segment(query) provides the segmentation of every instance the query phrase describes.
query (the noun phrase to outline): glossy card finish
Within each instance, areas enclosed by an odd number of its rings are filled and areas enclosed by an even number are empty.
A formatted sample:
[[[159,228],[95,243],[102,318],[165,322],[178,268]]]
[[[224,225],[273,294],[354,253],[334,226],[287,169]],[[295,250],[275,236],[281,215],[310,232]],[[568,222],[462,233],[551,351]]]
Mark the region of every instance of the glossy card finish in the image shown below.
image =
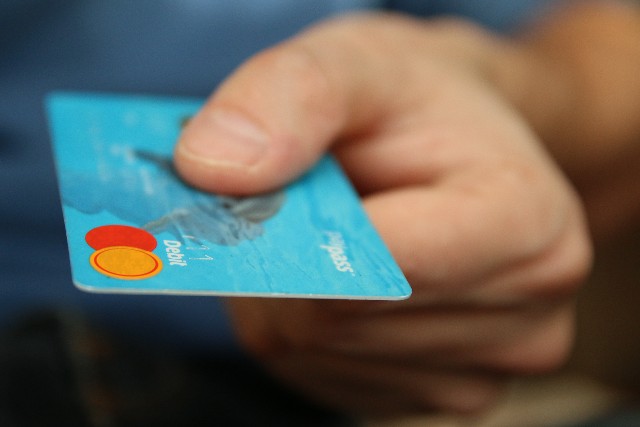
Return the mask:
[[[47,103],[67,234],[74,282],[81,289],[97,292],[320,298],[377,299],[402,299],[410,296],[411,288],[366,216],[354,191],[337,164],[330,156],[325,157],[307,174],[286,188],[270,194],[244,198],[223,197],[201,192],[186,185],[175,175],[172,164],[172,152],[182,125],[203,105],[201,100],[94,94],[58,93],[50,96]]]

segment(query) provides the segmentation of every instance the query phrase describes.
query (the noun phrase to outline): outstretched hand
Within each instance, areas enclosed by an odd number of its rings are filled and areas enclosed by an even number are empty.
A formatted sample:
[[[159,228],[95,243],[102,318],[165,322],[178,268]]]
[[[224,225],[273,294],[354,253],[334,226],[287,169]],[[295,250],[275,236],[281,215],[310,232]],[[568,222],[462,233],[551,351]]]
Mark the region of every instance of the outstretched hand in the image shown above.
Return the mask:
[[[401,302],[368,302],[230,298],[228,304],[240,339],[274,374],[320,402],[353,412],[369,413],[434,410],[471,411],[486,407],[496,396],[505,377],[547,371],[564,362],[572,342],[573,294],[589,267],[590,247],[579,200],[527,125],[491,84],[482,60],[498,47],[497,41],[477,28],[454,21],[427,22],[389,15],[369,15],[329,21],[251,59],[227,79],[185,129],[175,152],[176,168],[187,181],[206,190],[230,194],[254,194],[282,186],[304,172],[326,151],[332,149],[361,195],[366,210],[415,290],[411,298]]]

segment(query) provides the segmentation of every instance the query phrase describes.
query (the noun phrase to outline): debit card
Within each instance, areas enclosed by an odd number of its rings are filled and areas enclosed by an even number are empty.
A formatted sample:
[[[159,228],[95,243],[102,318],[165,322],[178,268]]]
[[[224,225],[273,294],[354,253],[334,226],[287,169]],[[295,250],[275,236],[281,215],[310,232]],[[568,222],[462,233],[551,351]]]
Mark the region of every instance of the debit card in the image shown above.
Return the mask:
[[[246,197],[234,197],[211,194],[192,188],[180,179],[173,168],[172,153],[182,126],[203,104],[203,100],[141,96],[60,92],[48,96],[47,106],[69,249],[73,281],[80,289],[95,292],[315,298],[378,299],[405,299],[412,293],[409,284],[367,217],[355,192],[336,161],[329,155],[324,157],[306,174],[285,188],[270,193]]]

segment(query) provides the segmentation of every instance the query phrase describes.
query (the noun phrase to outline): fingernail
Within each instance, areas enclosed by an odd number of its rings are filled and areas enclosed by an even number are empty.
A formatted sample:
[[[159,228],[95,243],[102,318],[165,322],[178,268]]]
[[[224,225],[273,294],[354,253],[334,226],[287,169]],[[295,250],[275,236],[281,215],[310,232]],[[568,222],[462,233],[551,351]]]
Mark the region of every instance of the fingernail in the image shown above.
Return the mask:
[[[216,110],[208,112],[201,112],[193,118],[182,137],[180,149],[189,156],[205,163],[239,167],[249,167],[257,163],[266,151],[269,135],[260,127],[243,115],[239,113],[222,110]]]

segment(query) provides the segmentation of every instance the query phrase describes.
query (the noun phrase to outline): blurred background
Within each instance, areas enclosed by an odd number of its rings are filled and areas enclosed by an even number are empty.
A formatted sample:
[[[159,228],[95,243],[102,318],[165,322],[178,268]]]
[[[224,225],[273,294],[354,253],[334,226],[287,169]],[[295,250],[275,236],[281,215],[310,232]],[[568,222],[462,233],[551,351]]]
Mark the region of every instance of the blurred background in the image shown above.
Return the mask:
[[[292,35],[313,22],[351,10],[384,7],[422,15],[453,14],[470,17],[499,31],[507,31],[542,12],[552,1],[525,0],[514,2],[330,0],[322,2],[289,0],[250,1],[200,0],[82,0],[1,0],[0,5],[0,426],[186,426],[197,425],[250,426],[443,425],[505,426],[640,425],[634,409],[633,391],[640,390],[640,316],[635,304],[639,299],[638,231],[602,250],[593,279],[581,296],[579,333],[576,352],[568,371],[553,377],[519,381],[493,413],[478,419],[438,417],[380,421],[357,420],[319,408],[276,383],[238,349],[222,305],[217,299],[192,297],[92,295],[76,290],[71,283],[65,237],[43,105],[44,96],[52,90],[96,91],[205,98],[221,80],[250,55]]]

